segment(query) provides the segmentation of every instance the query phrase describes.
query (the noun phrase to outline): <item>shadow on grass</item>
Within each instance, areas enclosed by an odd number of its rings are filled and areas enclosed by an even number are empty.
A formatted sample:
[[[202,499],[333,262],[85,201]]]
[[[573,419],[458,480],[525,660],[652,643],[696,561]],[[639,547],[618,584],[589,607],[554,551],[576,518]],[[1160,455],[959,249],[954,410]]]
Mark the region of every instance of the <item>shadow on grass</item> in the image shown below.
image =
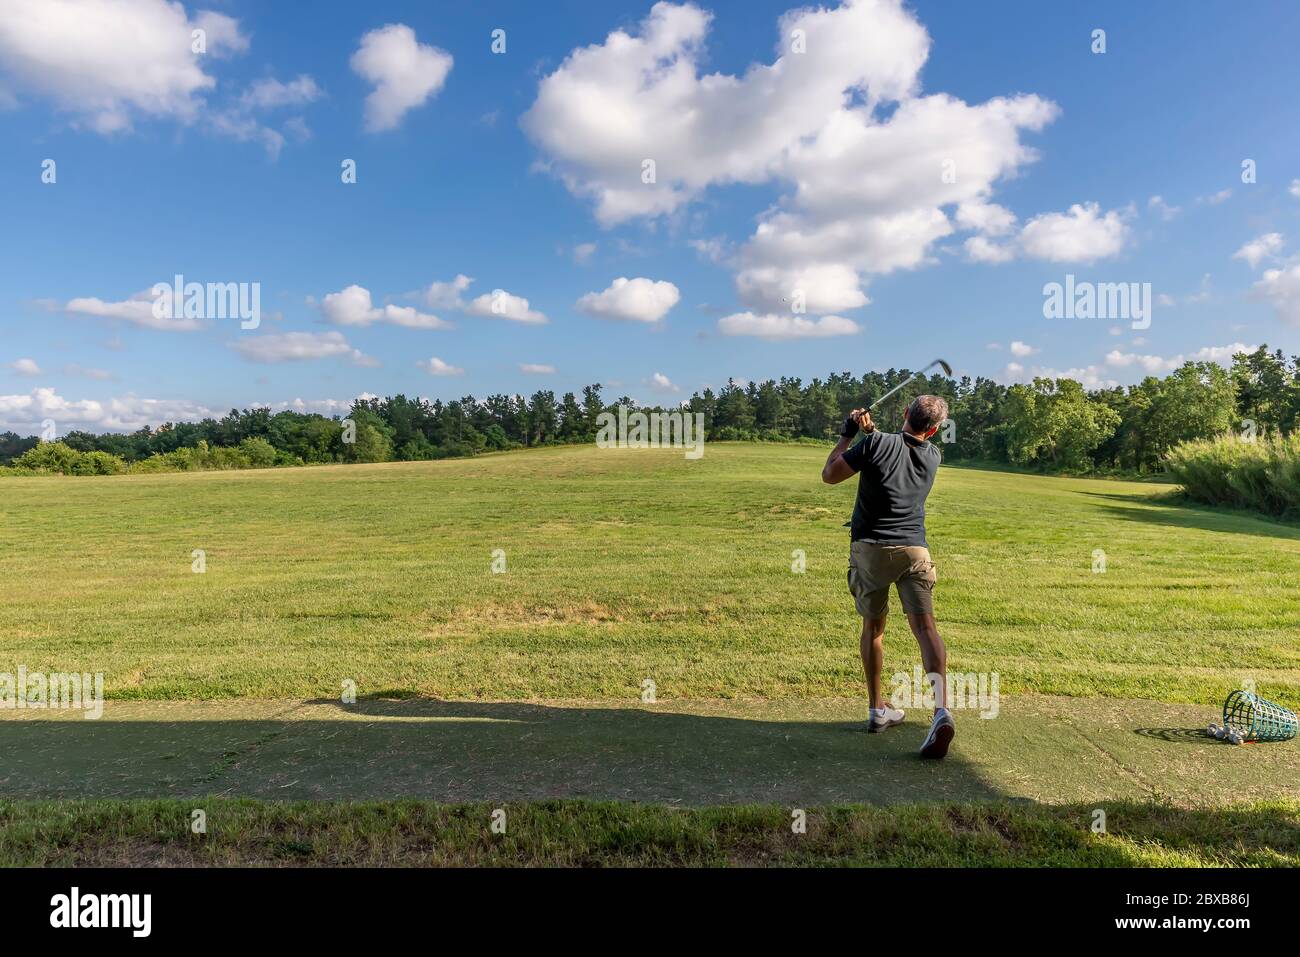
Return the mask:
[[[1205,728],[1134,728],[1134,733],[1142,736],[1175,743],[1186,743],[1203,745],[1208,741]]]
[[[0,798],[244,796],[261,798],[354,800],[414,797],[445,801],[499,801],[562,798],[630,800],[683,806],[758,803],[803,807],[821,804],[1007,800],[955,751],[943,762],[923,761],[916,753],[928,726],[917,719],[879,735],[844,734],[848,722],[765,719],[670,711],[671,705],[622,708],[463,701],[362,699],[352,706],[323,700],[258,720],[150,720],[151,714],[183,714],[184,703],[171,702],[167,711],[136,710],[130,720],[0,720]]]
[[[1184,498],[1169,493],[1142,497],[1096,492],[1081,492],[1082,495],[1125,503],[1125,506],[1102,504],[1102,508],[1114,517],[1130,521],[1227,533],[1300,540],[1300,527],[1273,519],[1259,513],[1239,510],[1219,509],[1192,503]]]

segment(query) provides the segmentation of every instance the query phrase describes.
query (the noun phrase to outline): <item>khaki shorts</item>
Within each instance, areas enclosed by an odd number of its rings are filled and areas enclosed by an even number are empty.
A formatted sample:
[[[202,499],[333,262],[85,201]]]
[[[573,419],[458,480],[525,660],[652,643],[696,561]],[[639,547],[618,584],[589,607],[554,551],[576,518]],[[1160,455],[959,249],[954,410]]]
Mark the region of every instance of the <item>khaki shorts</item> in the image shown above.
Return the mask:
[[[937,580],[936,571],[927,547],[922,546],[882,545],[865,542],[852,542],[848,574],[848,584],[858,612],[865,618],[883,618],[887,616],[890,584],[896,585],[904,611],[910,614],[933,614],[932,592]]]

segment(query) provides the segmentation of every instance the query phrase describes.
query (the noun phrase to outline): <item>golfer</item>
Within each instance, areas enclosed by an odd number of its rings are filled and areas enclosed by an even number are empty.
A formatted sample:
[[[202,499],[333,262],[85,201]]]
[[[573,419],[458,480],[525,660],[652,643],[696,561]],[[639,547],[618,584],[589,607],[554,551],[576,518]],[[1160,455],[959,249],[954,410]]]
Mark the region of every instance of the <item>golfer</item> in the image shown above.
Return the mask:
[[[946,649],[935,624],[932,597],[936,574],[925,536],[925,500],[932,486],[942,455],[929,440],[949,414],[945,400],[932,395],[921,395],[908,406],[901,433],[877,432],[869,412],[859,409],[850,413],[841,428],[840,439],[821,471],[824,483],[837,484],[858,473],[859,483],[852,519],[848,586],[863,621],[860,649],[870,697],[869,732],[879,732],[904,720],[904,712],[881,698],[884,635],[890,586],[896,586],[907,620],[920,646],[921,658],[935,694],[935,717],[919,753],[925,758],[944,758],[956,730],[945,699]],[[866,436],[857,445],[850,445],[861,430]]]

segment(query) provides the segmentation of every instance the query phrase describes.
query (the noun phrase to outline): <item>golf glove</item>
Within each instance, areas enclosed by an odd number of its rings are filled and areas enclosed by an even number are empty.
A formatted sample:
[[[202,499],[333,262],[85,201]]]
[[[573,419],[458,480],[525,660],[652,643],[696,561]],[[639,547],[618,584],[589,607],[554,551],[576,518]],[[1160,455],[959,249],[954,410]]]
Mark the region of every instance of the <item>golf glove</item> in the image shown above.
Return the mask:
[[[843,423],[839,434],[843,438],[850,439],[857,435],[860,430],[859,424],[855,417],[850,414],[845,419]]]

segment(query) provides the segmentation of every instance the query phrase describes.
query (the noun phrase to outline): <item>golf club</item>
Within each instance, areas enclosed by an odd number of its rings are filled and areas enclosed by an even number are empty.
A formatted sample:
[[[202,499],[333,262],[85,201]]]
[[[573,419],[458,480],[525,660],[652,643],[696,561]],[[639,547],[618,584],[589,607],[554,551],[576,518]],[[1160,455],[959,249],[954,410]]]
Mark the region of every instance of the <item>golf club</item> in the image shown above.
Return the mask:
[[[949,363],[942,359],[935,359],[929,364],[868,405],[868,412],[896,393],[913,380],[925,374],[935,367],[941,367],[947,376],[952,376],[952,369]]]

